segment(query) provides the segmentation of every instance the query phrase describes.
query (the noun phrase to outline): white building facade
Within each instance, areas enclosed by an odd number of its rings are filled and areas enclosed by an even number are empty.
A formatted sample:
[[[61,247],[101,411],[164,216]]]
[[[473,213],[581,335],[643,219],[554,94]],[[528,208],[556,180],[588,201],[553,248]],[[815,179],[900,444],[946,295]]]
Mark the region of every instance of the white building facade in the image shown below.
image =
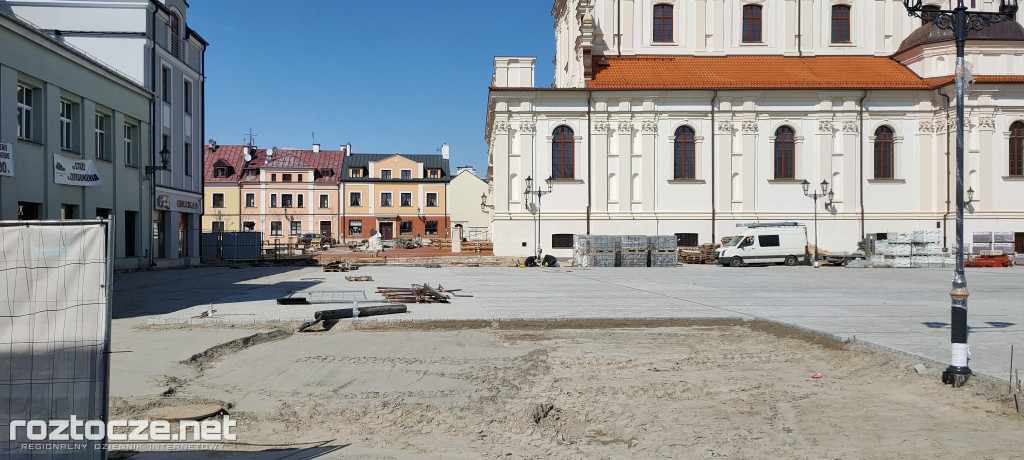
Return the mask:
[[[143,137],[150,142],[152,156],[143,159],[144,165],[162,167],[161,151],[168,151],[167,165],[149,177],[152,215],[152,240],[145,252],[151,252],[154,265],[169,267],[200,264],[199,241],[203,195],[204,93],[204,54],[208,43],[187,25],[186,12],[188,5],[185,0],[125,0],[116,2],[88,0],[0,0],[0,8],[39,27],[43,31],[105,62],[151,92],[149,132]]]
[[[711,243],[736,233],[737,223],[784,221],[804,222],[813,233],[815,203],[802,192],[805,179],[815,190],[826,180],[834,198],[817,200],[818,245],[832,251],[852,251],[866,234],[942,229],[947,249],[955,238],[955,88],[953,84],[954,43],[951,35],[907,15],[901,1],[556,0],[552,12],[556,20],[555,78],[551,88],[534,88],[532,57],[496,57],[489,99],[486,133],[493,184],[492,230],[495,255],[531,256],[539,219],[541,250],[563,258],[571,255],[572,234],[678,235],[680,243]],[[971,35],[966,48],[975,79],[966,99],[965,186],[974,192],[965,220],[966,231],[1009,231],[1024,245],[1024,177],[1020,159],[1024,133],[1024,30],[1018,22],[1005,22]],[[523,195],[527,176],[546,190],[543,179],[553,177],[552,192],[541,197],[541,206],[530,206],[536,195]],[[981,0],[977,9],[995,11],[999,2]]]

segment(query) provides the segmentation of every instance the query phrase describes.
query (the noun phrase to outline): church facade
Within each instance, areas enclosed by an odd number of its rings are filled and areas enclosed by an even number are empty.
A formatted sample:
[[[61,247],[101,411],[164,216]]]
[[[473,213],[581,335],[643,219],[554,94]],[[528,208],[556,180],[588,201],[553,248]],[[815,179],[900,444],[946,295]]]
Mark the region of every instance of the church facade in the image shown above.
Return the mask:
[[[813,241],[816,213],[818,246],[831,251],[852,251],[866,234],[941,229],[945,248],[953,246],[956,202],[954,44],[951,34],[906,13],[901,1],[556,0],[553,7],[556,35],[555,74],[551,88],[534,87],[534,57],[497,57],[489,94],[486,131],[493,200],[492,237],[497,255],[525,256],[534,254],[537,239],[544,254],[569,257],[574,234],[676,235],[682,245],[712,243],[737,232],[737,224],[784,221],[805,224]],[[1021,151],[1024,146],[1024,31],[1019,22],[1003,22],[969,36],[966,55],[973,74],[966,101],[964,187],[972,192],[965,214],[965,231],[1013,232],[1024,247],[1024,173],[1021,169]],[[551,178],[550,194],[524,194],[527,177],[546,191],[545,178]],[[981,0],[976,9],[995,11],[999,2]],[[825,195],[815,201],[804,193],[805,180],[809,191]]]

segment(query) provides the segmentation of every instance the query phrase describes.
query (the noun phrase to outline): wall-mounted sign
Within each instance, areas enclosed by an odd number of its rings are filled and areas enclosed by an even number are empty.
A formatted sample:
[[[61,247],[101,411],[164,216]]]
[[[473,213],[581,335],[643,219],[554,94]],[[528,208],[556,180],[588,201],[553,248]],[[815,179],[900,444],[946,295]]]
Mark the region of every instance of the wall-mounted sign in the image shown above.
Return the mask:
[[[14,176],[14,161],[12,144],[6,143],[0,143],[0,175],[7,176]]]
[[[199,213],[200,209],[200,199],[197,197],[193,197],[186,195],[169,192],[158,193],[156,197],[156,209],[169,210],[187,213]]]
[[[69,159],[58,155],[54,155],[54,182],[60,184],[83,186],[93,186],[102,184],[93,160],[79,160]]]

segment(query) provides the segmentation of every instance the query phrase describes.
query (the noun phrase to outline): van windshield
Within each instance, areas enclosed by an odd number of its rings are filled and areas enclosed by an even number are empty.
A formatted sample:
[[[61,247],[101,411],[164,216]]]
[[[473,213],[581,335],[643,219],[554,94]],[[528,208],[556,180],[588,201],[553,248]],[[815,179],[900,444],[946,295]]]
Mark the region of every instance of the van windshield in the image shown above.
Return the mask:
[[[724,246],[729,247],[737,246],[743,239],[740,235],[734,235],[736,236],[731,236],[729,240]]]

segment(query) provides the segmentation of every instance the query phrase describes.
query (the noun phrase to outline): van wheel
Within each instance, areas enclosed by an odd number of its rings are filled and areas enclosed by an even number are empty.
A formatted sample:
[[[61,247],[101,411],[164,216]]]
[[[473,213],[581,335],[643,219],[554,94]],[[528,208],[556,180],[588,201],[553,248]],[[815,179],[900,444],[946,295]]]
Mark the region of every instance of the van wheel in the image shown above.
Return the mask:
[[[744,264],[743,263],[742,259],[738,256],[734,256],[730,261],[730,266],[733,267],[740,267]]]
[[[797,263],[797,259],[794,255],[789,255],[785,260],[785,265],[790,266],[795,266]]]

